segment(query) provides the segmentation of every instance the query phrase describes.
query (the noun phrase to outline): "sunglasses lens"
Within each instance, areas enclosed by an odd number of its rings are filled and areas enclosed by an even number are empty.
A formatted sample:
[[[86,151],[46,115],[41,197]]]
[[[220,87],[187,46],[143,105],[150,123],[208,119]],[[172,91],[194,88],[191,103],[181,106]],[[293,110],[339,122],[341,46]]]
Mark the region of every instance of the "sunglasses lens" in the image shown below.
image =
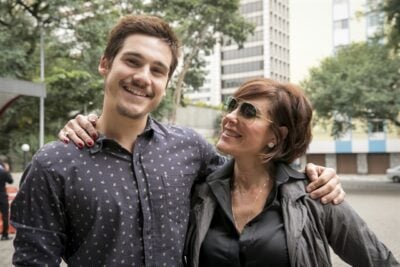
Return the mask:
[[[233,111],[237,108],[238,104],[237,100],[234,98],[230,98],[232,99],[229,99],[227,106],[227,112],[229,113]]]
[[[257,115],[257,111],[256,109],[252,104],[248,103],[242,103],[240,109],[240,113],[244,118],[249,119],[254,119]]]

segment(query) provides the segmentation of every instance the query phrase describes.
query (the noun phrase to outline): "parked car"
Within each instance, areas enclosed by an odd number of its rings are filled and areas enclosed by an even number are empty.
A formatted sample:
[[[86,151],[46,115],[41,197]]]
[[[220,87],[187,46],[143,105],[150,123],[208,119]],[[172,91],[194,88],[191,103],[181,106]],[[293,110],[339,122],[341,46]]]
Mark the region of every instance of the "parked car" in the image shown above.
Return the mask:
[[[398,166],[397,166],[387,169],[386,172],[388,178],[393,180],[395,182],[400,182],[400,165]]]

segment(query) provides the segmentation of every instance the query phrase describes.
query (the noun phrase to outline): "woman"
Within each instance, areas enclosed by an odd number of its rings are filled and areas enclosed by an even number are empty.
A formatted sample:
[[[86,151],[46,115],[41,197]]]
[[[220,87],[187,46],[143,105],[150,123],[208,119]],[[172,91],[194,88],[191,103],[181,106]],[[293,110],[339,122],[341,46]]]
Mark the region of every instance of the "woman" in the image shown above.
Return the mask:
[[[247,82],[241,86],[228,103],[226,116],[222,119],[222,132],[216,147],[222,152],[232,156],[232,160],[208,177],[205,183],[197,185],[192,200],[191,220],[186,241],[184,258],[188,266],[331,266],[329,246],[345,261],[354,266],[400,266],[391,253],[366,226],[364,222],[345,201],[339,205],[323,205],[308,196],[305,189],[307,182],[305,174],[296,171],[288,165],[304,154],[311,140],[312,107],[300,89],[290,84],[282,84],[269,79],[260,78]]]

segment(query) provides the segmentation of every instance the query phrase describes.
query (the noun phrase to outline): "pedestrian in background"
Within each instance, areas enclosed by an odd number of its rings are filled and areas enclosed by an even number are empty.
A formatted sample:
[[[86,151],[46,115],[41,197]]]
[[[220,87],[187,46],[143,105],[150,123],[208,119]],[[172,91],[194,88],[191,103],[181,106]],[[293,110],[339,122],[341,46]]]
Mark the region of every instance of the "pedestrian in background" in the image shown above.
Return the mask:
[[[3,222],[3,229],[1,239],[1,241],[8,240],[10,239],[8,235],[9,221],[9,209],[8,196],[6,190],[6,183],[11,184],[14,182],[10,173],[10,166],[7,157],[3,155],[0,155],[0,211],[2,216]]]

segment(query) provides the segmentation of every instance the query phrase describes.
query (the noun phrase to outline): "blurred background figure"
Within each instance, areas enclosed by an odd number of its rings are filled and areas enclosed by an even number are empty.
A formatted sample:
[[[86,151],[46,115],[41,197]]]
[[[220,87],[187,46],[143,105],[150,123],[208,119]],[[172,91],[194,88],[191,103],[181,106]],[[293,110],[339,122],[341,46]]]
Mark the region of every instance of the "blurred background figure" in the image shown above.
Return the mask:
[[[2,216],[3,222],[3,228],[2,235],[0,241],[7,240],[11,239],[8,235],[9,221],[9,209],[8,196],[6,190],[6,183],[10,184],[14,182],[10,173],[10,167],[9,162],[7,157],[3,155],[0,155],[0,211]]]

